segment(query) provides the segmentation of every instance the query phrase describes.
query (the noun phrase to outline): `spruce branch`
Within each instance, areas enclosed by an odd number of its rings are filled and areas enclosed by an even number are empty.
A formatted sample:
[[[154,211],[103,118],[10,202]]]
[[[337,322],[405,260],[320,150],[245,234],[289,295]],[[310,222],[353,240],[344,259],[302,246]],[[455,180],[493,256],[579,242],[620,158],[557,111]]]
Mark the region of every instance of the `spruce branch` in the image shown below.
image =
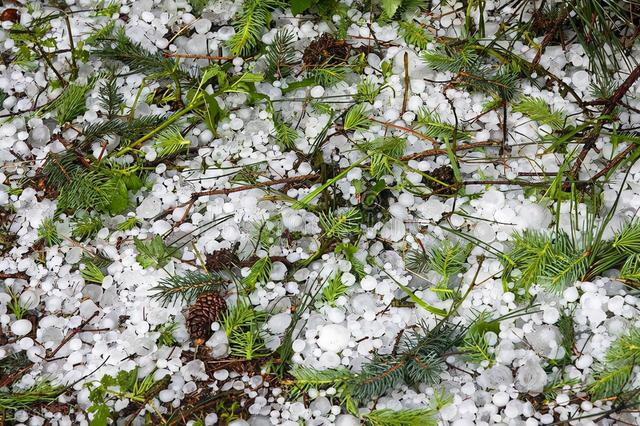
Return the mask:
[[[186,305],[193,303],[201,294],[214,291],[219,291],[226,286],[225,281],[222,276],[211,273],[205,273],[198,271],[188,271],[181,275],[174,275],[162,279],[152,290],[155,292],[153,297],[161,302],[164,307],[179,300]]]

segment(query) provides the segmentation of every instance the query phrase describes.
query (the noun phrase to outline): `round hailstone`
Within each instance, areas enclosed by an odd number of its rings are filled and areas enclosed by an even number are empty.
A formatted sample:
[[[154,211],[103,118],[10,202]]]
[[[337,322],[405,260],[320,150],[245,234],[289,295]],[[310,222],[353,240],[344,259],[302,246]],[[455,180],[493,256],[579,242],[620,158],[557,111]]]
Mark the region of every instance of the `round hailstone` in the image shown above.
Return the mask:
[[[325,351],[337,353],[346,348],[350,339],[350,331],[345,327],[338,324],[327,324],[320,331],[317,343],[320,348]]]
[[[18,320],[11,324],[11,332],[16,335],[18,336],[22,336],[28,334],[32,329],[32,324],[29,320],[23,319],[19,320]]]
[[[340,365],[341,360],[340,356],[333,352],[325,352],[319,357],[319,362],[322,367],[327,369],[336,368]]]
[[[272,316],[267,322],[267,326],[272,333],[276,334],[280,334],[284,332],[291,323],[292,319],[290,313],[280,313]]]
[[[579,88],[583,90],[587,88],[588,88],[590,81],[589,75],[587,71],[583,70],[581,70],[574,73],[571,78],[573,83]]]
[[[317,85],[319,86],[315,86],[311,89],[310,94],[313,98],[319,98],[323,96],[325,91],[325,89],[321,86]]]
[[[506,406],[510,399],[509,395],[505,392],[497,392],[493,397],[492,402],[498,407],[502,407]]]
[[[354,416],[349,414],[342,414],[337,417],[335,421],[335,425],[338,426],[358,426],[361,424],[359,420]]]
[[[161,212],[162,205],[161,201],[156,197],[152,196],[147,198],[137,207],[136,212],[136,216],[144,219],[151,218],[157,215]]]
[[[375,278],[371,276],[365,276],[361,281],[360,285],[362,289],[366,291],[370,291],[375,289],[377,285],[377,282]]]

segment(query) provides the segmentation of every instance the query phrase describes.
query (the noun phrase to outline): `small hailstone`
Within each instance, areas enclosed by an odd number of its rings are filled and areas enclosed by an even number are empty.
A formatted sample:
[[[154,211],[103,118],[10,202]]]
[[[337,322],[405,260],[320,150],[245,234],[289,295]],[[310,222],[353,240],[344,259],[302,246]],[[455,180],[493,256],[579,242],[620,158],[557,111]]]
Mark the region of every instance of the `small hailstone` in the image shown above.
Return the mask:
[[[305,341],[301,339],[297,339],[293,342],[292,346],[292,350],[293,348],[294,352],[299,353],[303,351],[306,345]]]
[[[400,241],[406,233],[406,228],[404,223],[401,219],[393,218],[385,223],[383,227],[380,232],[380,236],[385,239],[394,242]]]
[[[342,325],[334,324],[329,324],[322,327],[319,333],[319,336],[317,341],[318,345],[322,350],[337,353],[346,348],[350,340],[350,334],[348,329]]]
[[[559,320],[560,316],[558,309],[552,307],[548,307],[544,309],[543,314],[543,321],[548,324],[554,324]]]
[[[202,18],[197,21],[196,22],[194,26],[195,31],[199,34],[203,34],[207,33],[210,29],[212,24],[210,20]]]
[[[151,218],[157,215],[161,212],[162,205],[161,201],[156,197],[152,196],[143,200],[141,204],[137,207],[136,212],[136,216],[144,219]]]
[[[498,407],[502,407],[506,406],[510,399],[509,395],[505,392],[498,392],[493,396],[492,400],[494,404]]]
[[[575,365],[577,369],[583,370],[589,367],[593,363],[593,359],[591,355],[587,354],[583,354],[575,361]]]
[[[590,83],[590,80],[588,72],[583,70],[579,70],[574,73],[571,78],[573,83],[577,87],[582,90],[587,89]]]
[[[564,393],[559,393],[556,398],[556,402],[560,405],[565,405],[569,403],[570,401],[570,397],[568,394]]]
[[[325,91],[325,90],[322,86],[318,85],[316,86],[314,86],[310,91],[311,96],[314,98],[319,98],[323,96]]]
[[[205,418],[204,423],[205,421],[205,426],[211,426],[217,423],[218,419],[218,415],[215,413],[209,413]]]
[[[280,313],[272,316],[267,322],[267,326],[272,333],[276,334],[280,334],[284,332],[291,323],[292,319],[290,313]]]
[[[361,281],[360,285],[362,289],[366,291],[370,291],[375,289],[377,285],[377,282],[375,278],[369,275],[366,275]]]
[[[217,359],[227,357],[229,350],[229,345],[228,341],[227,336],[224,330],[219,330],[214,332],[205,345],[212,349],[210,354],[212,357]]]
[[[361,423],[359,419],[352,415],[348,414],[344,414],[337,416],[335,422],[335,426],[357,426],[361,425]]]
[[[321,416],[329,413],[331,409],[331,404],[329,400],[324,396],[320,396],[310,403],[309,408],[313,412],[318,412]]]
[[[229,377],[229,373],[228,370],[224,369],[219,369],[221,370],[216,370],[214,373],[214,378],[217,380],[221,380],[219,381],[225,380]]]
[[[579,297],[578,291],[576,287],[570,287],[566,289],[565,289],[563,293],[563,296],[566,301],[571,302],[575,302]]]
[[[25,319],[21,319],[16,321],[12,323],[10,328],[12,333],[18,336],[22,336],[28,334],[32,329],[32,324],[30,321]]]

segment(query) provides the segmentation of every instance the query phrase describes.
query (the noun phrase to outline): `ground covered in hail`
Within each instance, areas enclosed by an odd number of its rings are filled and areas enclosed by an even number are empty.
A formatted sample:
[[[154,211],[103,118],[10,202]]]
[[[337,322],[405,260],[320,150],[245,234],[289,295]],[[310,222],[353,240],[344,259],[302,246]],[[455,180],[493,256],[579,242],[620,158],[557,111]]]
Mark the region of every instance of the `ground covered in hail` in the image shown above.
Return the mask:
[[[640,425],[640,295],[640,95],[640,1],[416,0],[52,0],[3,3],[0,16],[0,423],[20,425],[336,425],[340,426],[507,425]]]

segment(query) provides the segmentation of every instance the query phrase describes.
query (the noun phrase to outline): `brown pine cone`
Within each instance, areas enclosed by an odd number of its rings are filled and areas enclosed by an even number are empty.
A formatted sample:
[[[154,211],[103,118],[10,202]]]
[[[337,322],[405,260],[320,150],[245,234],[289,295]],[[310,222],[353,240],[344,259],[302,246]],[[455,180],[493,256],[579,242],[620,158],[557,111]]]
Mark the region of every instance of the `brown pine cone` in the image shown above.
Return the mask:
[[[227,307],[225,299],[219,294],[214,292],[210,292],[201,295],[189,309],[187,316],[187,327],[190,335],[196,345],[202,345],[210,338],[213,333],[211,329],[212,323],[218,320],[222,314],[226,311]]]
[[[427,173],[428,175],[437,180],[437,181],[423,177],[424,184],[433,190],[436,195],[451,195],[455,193],[457,189],[453,185],[455,182],[454,170],[448,165],[444,165],[435,169],[431,172]]]
[[[230,249],[220,249],[222,250],[217,250],[210,254],[207,254],[205,263],[208,271],[219,271],[233,268],[233,267],[238,265],[240,261],[234,250]]]
[[[338,65],[346,63],[349,57],[350,47],[344,40],[336,39],[332,34],[324,33],[309,44],[303,53],[303,62],[308,67],[312,67],[328,65]]]

